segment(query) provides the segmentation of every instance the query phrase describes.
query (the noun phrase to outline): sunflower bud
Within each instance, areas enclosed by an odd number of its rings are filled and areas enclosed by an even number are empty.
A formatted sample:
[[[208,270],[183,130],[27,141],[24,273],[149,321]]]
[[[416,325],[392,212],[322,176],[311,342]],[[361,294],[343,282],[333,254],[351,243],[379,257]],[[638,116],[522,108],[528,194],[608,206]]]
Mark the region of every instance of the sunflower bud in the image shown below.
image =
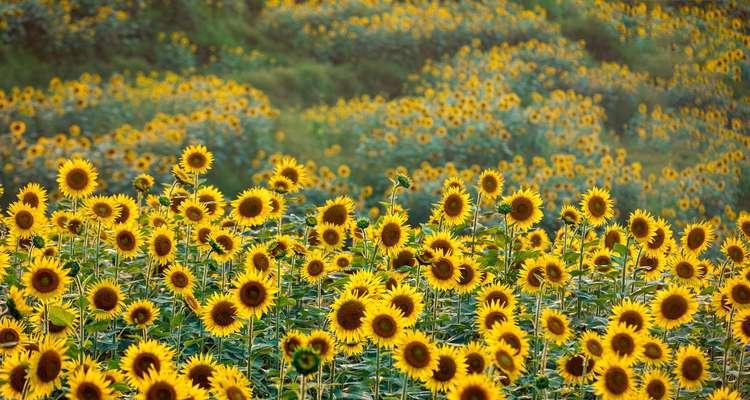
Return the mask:
[[[317,221],[315,217],[311,216],[307,216],[305,219],[305,222],[308,227],[314,227],[317,225]]]
[[[370,222],[368,218],[366,217],[362,217],[358,219],[356,223],[358,228],[361,229],[365,229],[369,227],[370,226]]]
[[[71,277],[73,277],[77,276],[77,275],[80,270],[80,264],[76,261],[72,260],[67,262],[64,266],[64,268],[68,269],[68,271],[67,275]]]
[[[317,372],[321,361],[320,355],[316,351],[309,347],[297,347],[292,355],[292,364],[298,373],[305,376]]]
[[[406,189],[410,188],[411,184],[410,180],[407,176],[403,175],[398,175],[396,179],[397,185]]]
[[[510,204],[506,203],[501,203],[497,208],[498,213],[505,215],[509,214],[512,210],[512,206]]]
[[[540,390],[541,390],[545,389],[549,387],[549,379],[545,376],[541,376],[536,379],[535,383],[535,387]]]
[[[45,242],[44,238],[38,235],[34,235],[32,238],[32,242],[34,247],[38,249],[40,249],[44,248],[45,244]]]

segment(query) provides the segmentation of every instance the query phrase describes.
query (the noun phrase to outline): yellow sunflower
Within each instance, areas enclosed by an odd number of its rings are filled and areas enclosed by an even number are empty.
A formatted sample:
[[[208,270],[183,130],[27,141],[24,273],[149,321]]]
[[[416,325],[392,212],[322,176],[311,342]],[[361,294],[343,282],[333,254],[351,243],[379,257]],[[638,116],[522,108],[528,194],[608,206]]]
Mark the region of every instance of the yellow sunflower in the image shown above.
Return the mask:
[[[476,321],[479,333],[484,336],[488,334],[496,324],[502,323],[508,321],[515,322],[515,315],[512,309],[506,306],[502,306],[497,302],[493,302],[488,304],[482,304],[477,308],[476,315],[477,313]]]
[[[697,302],[694,297],[687,289],[677,286],[671,286],[657,292],[651,304],[651,312],[655,319],[656,325],[665,329],[673,329],[686,323],[691,320],[698,307]]]
[[[8,215],[5,219],[5,225],[10,229],[11,233],[21,239],[25,239],[29,238],[35,233],[44,227],[46,223],[45,218],[41,211],[23,203],[19,202],[15,202],[8,207]]]
[[[262,274],[271,274],[275,273],[274,269],[275,263],[274,259],[269,255],[267,243],[258,243],[248,249],[245,254],[245,260],[244,264],[246,272],[250,272],[255,271]]]
[[[112,229],[111,241],[114,248],[123,259],[132,259],[140,254],[140,249],[143,243],[143,235],[139,227],[134,223],[127,223],[125,224],[117,224]]]
[[[257,226],[263,224],[267,219],[272,211],[271,202],[271,194],[267,189],[254,187],[246,190],[238,195],[237,199],[232,202],[232,217],[240,226],[247,227]]]
[[[265,277],[255,272],[248,272],[237,277],[232,283],[234,288],[232,292],[234,299],[234,303],[239,309],[239,314],[246,319],[252,317],[259,318],[274,304],[274,300],[277,290],[276,286],[269,277]]]
[[[17,197],[18,201],[31,207],[39,210],[43,212],[46,208],[47,198],[47,191],[40,184],[31,182],[33,183],[29,183],[19,190]]]
[[[204,174],[212,167],[213,155],[204,145],[192,145],[183,150],[180,161],[180,165],[186,172],[194,174]]]
[[[180,373],[187,378],[193,385],[206,390],[210,389],[210,379],[215,371],[218,364],[210,353],[199,353],[188,358]]]
[[[464,400],[468,399],[475,400],[504,400],[501,388],[494,383],[487,375],[472,374],[461,380],[447,395],[447,400]]]
[[[704,381],[708,379],[710,374],[708,361],[701,349],[693,345],[688,345],[678,348],[676,355],[676,364],[674,370],[674,375],[678,377],[680,387],[690,390],[700,389]]]
[[[167,287],[173,294],[179,295],[192,294],[195,281],[195,277],[190,269],[178,263],[174,263],[169,268],[164,271],[164,280]]]
[[[196,194],[197,200],[206,208],[208,215],[211,220],[216,220],[224,215],[226,202],[222,193],[215,187],[211,185],[204,186],[199,189]]]
[[[647,370],[640,379],[640,385],[639,390],[644,399],[657,400],[667,400],[672,399],[673,385],[670,378],[663,372],[659,370]]]
[[[328,315],[328,319],[331,324],[331,328],[338,340],[346,342],[359,341],[364,338],[366,329],[364,322],[364,318],[367,311],[369,302],[364,299],[349,292],[343,292],[339,298],[335,301],[331,307],[331,311]]]
[[[614,203],[609,193],[606,189],[601,189],[597,187],[592,187],[584,196],[580,203],[580,207],[585,217],[590,225],[596,227],[603,225],[606,221],[614,216]]]
[[[223,263],[231,261],[241,250],[241,242],[238,236],[228,229],[220,229],[211,231],[210,238],[218,247],[212,245],[211,257],[218,263]]]
[[[735,237],[728,237],[722,244],[721,250],[725,257],[729,260],[735,265],[742,265],[747,259],[747,249],[742,241]]]
[[[121,206],[108,196],[93,196],[88,198],[84,201],[84,205],[87,216],[92,220],[105,226],[109,226],[113,224],[115,220],[119,217],[121,210]]]
[[[466,366],[463,354],[459,347],[447,345],[442,345],[437,348],[436,354],[437,360],[437,366],[425,383],[425,386],[434,393],[448,391],[455,387],[466,375]]]
[[[117,317],[120,313],[123,306],[124,296],[119,285],[113,279],[105,279],[91,286],[88,290],[87,297],[89,304],[89,308],[96,320],[108,320]]]
[[[510,205],[511,210],[507,215],[509,224],[513,224],[519,231],[523,231],[527,230],[542,219],[543,215],[541,210],[542,204],[542,200],[540,196],[537,192],[530,189],[521,189],[508,196],[503,197],[503,203]]]
[[[529,351],[528,334],[510,320],[499,324],[495,324],[489,334],[484,337],[490,347],[491,346],[498,342],[503,341],[513,347],[517,355],[523,359],[527,358]]]
[[[568,318],[563,314],[555,310],[547,308],[541,313],[541,324],[544,330],[545,336],[547,339],[558,345],[564,344],[572,334]]]
[[[180,400],[186,398],[187,387],[186,383],[182,380],[171,370],[149,370],[140,382],[137,383],[138,395],[134,398],[137,400],[151,400],[155,399],[164,400]]]
[[[325,223],[329,223],[337,226],[344,227],[348,226],[351,221],[351,215],[355,207],[353,200],[351,198],[344,196],[340,196],[336,198],[327,200],[324,205],[318,208],[318,216],[317,214],[318,225]]]
[[[482,196],[483,197],[489,200],[493,200],[502,194],[504,182],[503,176],[499,171],[492,169],[486,169],[480,174],[477,184],[479,190]]]
[[[744,235],[746,240],[750,240],[750,213],[745,212],[741,212],[737,220],[736,224],[738,231]]]
[[[106,380],[105,375],[95,369],[90,369],[86,370],[79,370],[69,375],[68,382],[70,386],[67,397],[68,400],[115,400],[115,394],[110,387],[110,383]]]
[[[582,351],[589,357],[598,360],[604,356],[604,346],[603,341],[601,336],[595,332],[586,330],[581,336],[579,340]]]
[[[489,349],[477,341],[472,341],[463,348],[467,374],[483,374],[490,364],[491,361]]]
[[[750,308],[739,311],[735,317],[732,323],[732,328],[734,336],[742,343],[746,345],[750,344]]]
[[[459,277],[458,263],[459,261],[458,257],[451,254],[445,254],[441,252],[433,257],[429,266],[423,270],[428,283],[435,289],[446,291],[454,288],[457,286]]]
[[[250,382],[247,377],[234,366],[218,365],[215,372],[210,379],[211,387],[211,392],[217,400],[252,400],[252,391],[250,387]]]
[[[119,194],[112,197],[112,200],[115,202],[116,206],[119,206],[120,212],[118,216],[114,221],[115,224],[127,224],[138,220],[139,216],[139,212],[138,207],[134,199],[129,196],[123,194]]]
[[[541,288],[545,280],[545,270],[544,266],[540,264],[541,260],[528,258],[530,259],[525,260],[518,277],[518,286],[520,286],[522,292],[529,294],[536,294]]]
[[[188,225],[199,225],[205,222],[209,219],[208,209],[200,200],[186,199],[180,203],[179,209],[179,213],[183,218],[184,223]]]
[[[410,327],[415,325],[424,308],[423,297],[422,293],[418,291],[412,286],[405,284],[401,284],[388,291],[383,300],[384,304],[389,304],[399,310],[404,320],[404,326]]]
[[[726,296],[729,303],[737,309],[745,309],[750,307],[750,282],[741,277],[735,277],[728,280],[723,287],[722,291]]]
[[[61,193],[65,196],[75,199],[88,197],[97,187],[97,179],[98,175],[92,164],[86,160],[75,159],[73,160],[67,160],[59,167],[57,181]]]
[[[336,344],[334,338],[326,331],[319,329],[315,329],[306,337],[306,345],[317,352],[321,358],[321,363],[329,363],[334,360],[336,353]]]
[[[438,366],[438,350],[435,344],[421,331],[406,331],[393,352],[393,356],[396,361],[395,366],[410,378],[426,381],[432,376],[433,371],[437,370]]]
[[[449,227],[454,227],[463,224],[471,214],[472,207],[468,193],[461,189],[455,188],[449,188],[444,192],[440,201],[437,207],[445,225]]]
[[[160,314],[160,309],[151,301],[147,299],[143,299],[141,300],[135,301],[128,305],[124,313],[124,318],[127,323],[141,329],[146,329],[153,324]]]
[[[30,365],[29,352],[18,352],[5,357],[0,365],[0,393],[4,399],[13,400],[20,400],[33,399],[39,397],[34,391],[34,388],[29,386],[31,382],[29,367]]]
[[[479,265],[475,257],[467,256],[460,256],[457,258],[458,272],[458,279],[456,283],[455,288],[458,293],[472,293],[480,283],[481,273],[479,269]]]
[[[23,323],[22,321],[18,321],[6,316],[0,317],[0,356],[9,357],[23,348],[22,344],[28,340],[28,337],[25,332]]]
[[[652,240],[656,231],[656,223],[651,214],[646,211],[638,209],[631,213],[628,221],[628,225],[631,236],[638,242],[642,244],[645,244]]]
[[[646,364],[654,366],[661,366],[667,363],[671,360],[671,349],[659,338],[649,336],[643,339],[642,350],[643,348],[641,360],[645,362]]]
[[[302,277],[309,283],[316,283],[325,278],[331,269],[329,263],[325,258],[323,252],[318,249],[314,249],[306,254],[304,262],[302,266],[301,273]]]
[[[305,335],[300,332],[296,330],[289,330],[285,335],[280,341],[279,345],[281,348],[283,357],[287,362],[291,362],[293,353],[297,348],[305,345],[307,339]]]
[[[722,387],[714,390],[708,398],[708,400],[741,400],[741,394],[737,390],[733,390],[727,387]]]
[[[681,243],[684,249],[691,252],[696,255],[699,255],[708,248],[715,237],[713,226],[707,222],[701,222],[697,223],[692,223],[687,225],[684,230],[681,239]]]
[[[674,245],[673,233],[668,223],[663,218],[656,218],[656,226],[654,236],[646,244],[643,249],[647,255],[654,256],[659,256]]]
[[[636,384],[632,370],[620,361],[611,357],[607,357],[597,362],[596,371],[598,375],[594,384],[594,392],[604,400],[622,400],[631,398],[636,392]]]
[[[698,266],[700,262],[696,256],[689,252],[680,252],[668,260],[668,265],[674,281],[678,285],[689,287],[696,287],[700,285]]]
[[[148,241],[149,245],[149,254],[154,261],[161,265],[165,265],[174,260],[176,252],[176,245],[174,232],[167,225],[162,225],[162,226],[155,228]]]
[[[610,321],[615,324],[623,323],[623,324],[634,327],[635,332],[648,332],[652,322],[652,317],[646,306],[636,301],[625,299],[623,301],[613,308],[610,318]]]
[[[321,247],[328,251],[335,251],[340,249],[343,245],[346,238],[344,230],[339,226],[328,223],[324,223],[317,226],[317,232],[319,233],[320,243]]]
[[[31,385],[34,389],[34,393],[39,396],[47,396],[60,386],[62,379],[65,374],[64,370],[69,360],[66,354],[67,350],[67,346],[65,340],[59,339],[47,338],[38,344],[38,351],[32,354],[29,368]]]
[[[594,378],[594,371],[596,364],[596,360],[587,356],[586,354],[580,353],[576,354],[567,354],[558,360],[558,371],[565,381],[565,382],[575,384],[586,383]]]
[[[518,355],[515,348],[506,342],[501,340],[492,343],[489,347],[489,352],[494,365],[499,368],[502,374],[511,382],[515,380],[525,372],[525,365],[524,358]]]
[[[625,365],[630,365],[639,360],[642,355],[643,347],[641,334],[635,331],[635,327],[621,323],[610,325],[603,339],[604,351],[605,357],[610,356],[616,358]]]
[[[310,181],[309,175],[306,168],[291,157],[285,156],[274,165],[274,175],[282,176],[291,182],[292,186],[287,190],[290,192],[296,192],[308,185],[309,185]]]
[[[67,271],[62,267],[57,259],[44,257],[33,260],[29,270],[23,276],[23,281],[27,294],[43,301],[48,301],[61,297],[67,290],[67,286],[70,281]]]
[[[174,351],[169,347],[155,340],[143,340],[129,346],[120,361],[120,367],[131,384],[140,384],[147,377],[147,373],[151,370],[158,373],[173,371],[174,367],[172,360],[174,356]]]
[[[370,307],[366,310],[364,318],[364,330],[365,334],[372,342],[381,347],[386,348],[393,348],[400,339],[406,325],[405,319],[399,309],[391,305],[378,304],[377,306]]]
[[[410,228],[406,223],[407,219],[406,215],[402,214],[387,214],[380,222],[375,234],[375,238],[380,248],[390,255],[397,253],[404,245],[408,239]]]
[[[231,294],[214,293],[203,308],[200,315],[206,330],[213,335],[221,337],[230,335],[237,332],[242,328],[243,322],[240,313],[240,307],[235,303],[234,298]]]

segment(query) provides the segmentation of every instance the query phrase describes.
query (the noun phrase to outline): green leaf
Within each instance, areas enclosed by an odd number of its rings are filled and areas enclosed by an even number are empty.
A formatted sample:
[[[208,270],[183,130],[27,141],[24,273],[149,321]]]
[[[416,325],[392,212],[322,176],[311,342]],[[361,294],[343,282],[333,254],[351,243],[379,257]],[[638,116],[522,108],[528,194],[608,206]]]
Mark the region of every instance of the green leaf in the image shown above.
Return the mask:
[[[54,324],[58,326],[70,326],[75,319],[75,315],[67,311],[63,308],[59,306],[53,305],[48,306],[48,314],[50,321]]]
[[[626,246],[619,243],[615,243],[613,248],[614,252],[618,253],[620,256],[624,256],[628,251],[628,249]]]

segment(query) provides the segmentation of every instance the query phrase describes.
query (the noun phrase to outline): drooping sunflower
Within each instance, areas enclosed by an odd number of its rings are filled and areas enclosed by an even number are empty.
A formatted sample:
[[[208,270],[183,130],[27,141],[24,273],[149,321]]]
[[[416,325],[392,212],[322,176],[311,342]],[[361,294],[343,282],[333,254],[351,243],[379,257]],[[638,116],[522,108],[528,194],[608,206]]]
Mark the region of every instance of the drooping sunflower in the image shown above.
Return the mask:
[[[119,216],[121,211],[121,206],[110,197],[108,196],[93,196],[88,198],[84,201],[84,205],[87,216],[92,220],[106,227],[112,225]]]
[[[411,286],[406,284],[401,284],[388,291],[383,300],[384,304],[389,304],[400,311],[404,320],[404,326],[408,327],[412,326],[416,323],[424,308],[423,297],[422,293]]]
[[[67,290],[67,285],[71,282],[66,270],[62,267],[59,260],[46,257],[34,259],[30,268],[23,276],[23,281],[27,294],[43,301],[48,301],[61,297]]]
[[[104,279],[93,285],[88,290],[87,297],[89,304],[89,308],[96,320],[108,320],[117,317],[120,313],[123,307],[124,295],[119,285],[112,279]]]
[[[210,379],[211,387],[211,392],[217,400],[252,400],[252,392],[249,379],[241,372],[237,368],[233,366],[218,365],[216,371]]]
[[[200,316],[207,331],[213,335],[221,337],[230,335],[236,333],[242,328],[243,322],[240,313],[240,307],[235,303],[234,298],[231,294],[214,293],[203,308]]]
[[[457,226],[463,224],[471,214],[472,207],[468,193],[461,189],[454,188],[450,188],[445,190],[439,203],[438,204],[438,209],[446,226],[451,227]]]
[[[659,338],[648,336],[643,339],[642,348],[643,350],[641,360],[645,362],[646,364],[654,366],[660,366],[668,363],[671,359],[671,349]]]
[[[317,226],[317,232],[319,233],[320,243],[321,247],[329,251],[335,251],[340,249],[343,245],[346,238],[344,230],[339,226],[328,223],[324,223]]]
[[[628,224],[630,235],[638,242],[642,244],[646,244],[654,237],[656,230],[656,223],[651,214],[646,211],[639,209],[637,209],[630,214]]]
[[[399,309],[391,305],[377,304],[379,305],[371,307],[365,312],[364,323],[365,335],[374,343],[378,346],[389,349],[394,347],[400,339],[406,325],[405,320]]]
[[[459,259],[452,254],[438,253],[431,261],[430,266],[424,269],[424,274],[430,286],[436,289],[445,291],[455,288],[457,285],[459,277],[458,263]]]
[[[307,336],[305,345],[311,348],[317,352],[321,358],[321,363],[329,363],[334,360],[336,353],[336,344],[334,339],[329,332],[319,329],[315,329]]]
[[[621,323],[616,324],[610,324],[605,335],[603,340],[605,357],[610,356],[616,358],[624,364],[628,366],[639,360],[642,355],[642,335],[635,331],[635,327]]]
[[[17,353],[5,357],[0,365],[0,393],[4,399],[13,400],[20,400],[33,399],[37,397],[33,387],[30,387],[30,370],[29,372],[30,361],[28,352],[15,352]]]
[[[639,390],[643,399],[660,400],[665,400],[672,399],[673,385],[670,378],[663,372],[659,370],[649,370],[644,373],[640,380],[640,385]]]
[[[181,203],[178,210],[183,219],[186,225],[198,225],[206,222],[209,218],[208,209],[201,201],[192,199],[187,199]]]
[[[60,167],[58,171],[57,181],[60,191],[64,196],[76,199],[88,197],[97,187],[97,179],[98,175],[92,164],[87,160],[74,159],[72,160],[66,160]]]
[[[247,318],[253,317],[259,318],[268,311],[273,304],[277,288],[270,278],[262,275],[256,272],[248,272],[237,277],[232,283],[234,288],[232,292],[234,299],[234,303],[239,309],[240,316]]]
[[[481,174],[478,180],[477,185],[480,192],[483,197],[489,200],[493,200],[502,194],[504,182],[503,176],[499,171],[492,169],[486,169]]]
[[[714,227],[709,222],[699,222],[697,223],[692,223],[687,225],[684,230],[680,240],[684,249],[696,255],[699,255],[708,248],[715,237]]]
[[[263,224],[267,219],[272,211],[271,202],[271,194],[267,189],[255,187],[246,190],[240,194],[232,203],[232,217],[240,226],[247,227],[257,226]]]
[[[466,377],[459,382],[454,389],[449,392],[447,396],[447,400],[500,400],[504,399],[501,388],[494,383],[490,378],[485,375],[473,374]]]
[[[149,254],[154,261],[161,265],[165,265],[174,260],[176,252],[176,247],[174,231],[169,227],[163,224],[162,226],[155,228],[148,240],[149,246]]]
[[[529,345],[527,336],[527,333],[510,320],[499,324],[495,324],[485,339],[490,347],[501,340],[513,347],[517,355],[523,359],[525,359],[529,351]]]
[[[306,168],[297,162],[297,160],[291,157],[285,156],[275,164],[274,171],[274,175],[282,176],[289,180],[292,184],[288,191],[291,192],[295,192],[307,186],[310,182],[309,175]]]
[[[735,318],[732,323],[732,331],[735,337],[742,343],[746,345],[750,344],[750,308],[747,308],[738,312]]]
[[[331,324],[331,328],[339,341],[359,341],[364,338],[365,332],[364,318],[368,308],[368,303],[365,299],[348,292],[343,292],[341,296],[335,301],[331,307],[331,311],[328,315],[328,319]]]
[[[324,205],[318,208],[318,214],[317,216],[318,224],[329,223],[337,226],[344,227],[348,226],[351,221],[351,215],[355,207],[353,200],[346,196],[340,196],[336,198],[327,200]]]
[[[598,375],[594,384],[594,392],[604,400],[622,400],[631,398],[636,393],[636,383],[631,369],[615,358],[607,357],[597,362],[596,369]]]
[[[160,371],[151,370],[146,373],[142,380],[137,383],[138,394],[135,400],[152,400],[156,399],[163,400],[180,400],[186,398],[186,383],[179,378],[172,370],[158,370]]]
[[[437,348],[436,354],[438,361],[437,366],[425,383],[426,387],[435,393],[448,391],[455,387],[466,375],[466,366],[463,354],[457,346],[443,345]]]
[[[143,234],[139,227],[134,223],[127,223],[125,224],[118,224],[113,227],[113,233],[111,237],[112,245],[118,253],[123,259],[131,259],[140,254],[140,249],[143,243]]]
[[[603,357],[604,353],[604,345],[601,336],[595,332],[587,330],[581,336],[579,340],[582,351],[589,357],[597,360]]]
[[[521,288],[521,291],[528,294],[535,294],[540,290],[545,280],[545,271],[544,266],[540,264],[540,260],[528,258],[530,259],[525,260],[518,277],[518,284]]]
[[[47,203],[47,191],[40,184],[31,182],[21,188],[17,194],[18,201],[42,212],[46,209]]]
[[[472,341],[463,348],[464,355],[464,359],[466,366],[466,374],[484,374],[484,372],[488,367],[492,361],[491,360],[489,349],[479,342],[477,341]]]
[[[610,320],[613,324],[617,324],[621,323],[633,327],[635,331],[639,333],[648,332],[652,322],[652,317],[646,306],[636,301],[625,299],[612,309]]]
[[[211,168],[213,160],[213,155],[204,145],[191,145],[183,150],[180,161],[180,167],[187,172],[193,174],[204,174]]]
[[[515,322],[515,315],[512,308],[502,306],[497,302],[493,302],[489,304],[483,304],[478,307],[476,313],[477,314],[476,321],[479,333],[484,336],[489,334],[494,326],[497,324],[509,321]]]
[[[64,369],[69,360],[66,354],[67,350],[67,346],[64,340],[51,338],[47,338],[38,344],[38,351],[32,354],[29,368],[31,385],[34,389],[34,393],[39,396],[47,396],[60,386],[62,378],[64,374]]]
[[[164,271],[164,280],[169,291],[176,295],[185,295],[193,292],[193,288],[195,281],[195,277],[190,269],[178,263],[174,263],[169,268]]]
[[[520,231],[524,231],[530,228],[541,220],[543,216],[541,209],[542,205],[542,200],[540,196],[537,192],[530,189],[521,189],[508,196],[503,197],[503,203],[510,204],[511,210],[507,215],[508,219],[508,223],[512,224]]]
[[[145,329],[153,324],[160,314],[160,309],[151,301],[147,299],[143,299],[132,302],[128,305],[124,313],[124,318],[127,323],[141,329]]]
[[[677,286],[671,286],[657,292],[652,302],[651,308],[651,312],[655,319],[656,325],[665,329],[672,329],[682,325],[691,320],[697,309],[697,302],[694,297],[687,289]]]
[[[558,345],[564,344],[572,334],[572,332],[569,326],[569,320],[565,315],[555,310],[547,308],[541,313],[541,324],[544,329],[545,337]]]
[[[0,354],[6,358],[19,351],[23,348],[22,344],[29,339],[27,335],[26,335],[22,321],[17,321],[4,315],[0,320]]]
[[[722,290],[722,292],[726,295],[729,302],[736,309],[745,309],[750,307],[750,282],[739,276],[730,279],[726,282]]]
[[[398,213],[399,214],[387,214],[381,221],[375,233],[376,240],[380,248],[388,254],[396,254],[404,245],[408,238],[410,228],[406,223],[407,219],[406,215]]]
[[[438,367],[438,358],[436,345],[421,331],[406,331],[393,352],[393,356],[396,361],[396,367],[411,378],[426,381]]]
[[[722,242],[721,252],[735,265],[742,265],[747,259],[747,249],[742,241],[735,237],[729,237]]]
[[[209,353],[201,353],[188,358],[181,371],[182,375],[189,379],[192,384],[206,390],[210,389],[210,379],[216,370],[217,364],[213,356]]]
[[[68,380],[70,387],[67,396],[67,400],[115,400],[115,395],[104,375],[99,371],[95,369],[82,370],[82,369],[70,374]]]
[[[475,258],[470,256],[460,256],[457,258],[458,270],[458,279],[455,288],[458,293],[472,293],[480,283],[480,273],[479,266]]]
[[[172,361],[175,352],[169,347],[155,340],[143,340],[129,346],[126,350],[120,362],[120,367],[125,374],[129,382],[136,385],[142,382],[146,377],[149,370],[156,372],[167,372],[175,370]]]
[[[687,345],[679,348],[676,354],[676,364],[673,372],[678,378],[680,387],[689,390],[701,389],[704,381],[709,378],[709,366],[707,358],[700,348],[693,345]]]
[[[581,210],[591,226],[597,227],[603,225],[606,221],[614,216],[614,203],[609,193],[606,189],[601,189],[597,187],[593,187],[588,191],[587,191],[580,203]]]
[[[516,351],[516,349],[505,341],[501,340],[492,343],[489,347],[490,356],[494,364],[510,382],[516,380],[525,370],[524,358],[519,356]]]
[[[11,233],[21,239],[25,239],[29,238],[35,233],[44,227],[46,223],[45,218],[41,211],[23,203],[19,202],[15,202],[8,207],[8,215],[5,219],[5,225],[10,228]]]

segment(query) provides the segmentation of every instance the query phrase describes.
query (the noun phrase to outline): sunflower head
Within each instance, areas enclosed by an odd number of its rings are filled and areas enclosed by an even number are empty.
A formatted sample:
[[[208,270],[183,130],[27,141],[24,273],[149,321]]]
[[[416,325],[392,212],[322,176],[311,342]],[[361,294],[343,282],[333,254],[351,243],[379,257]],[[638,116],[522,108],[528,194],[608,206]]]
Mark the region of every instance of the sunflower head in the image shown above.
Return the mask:
[[[91,163],[86,160],[75,159],[66,161],[59,167],[57,181],[61,193],[66,196],[72,198],[84,198],[90,195],[97,187],[97,179],[98,175]]]
[[[194,174],[204,174],[211,168],[213,160],[213,155],[204,145],[192,145],[183,150],[183,152],[181,156],[180,165],[186,172]]]

